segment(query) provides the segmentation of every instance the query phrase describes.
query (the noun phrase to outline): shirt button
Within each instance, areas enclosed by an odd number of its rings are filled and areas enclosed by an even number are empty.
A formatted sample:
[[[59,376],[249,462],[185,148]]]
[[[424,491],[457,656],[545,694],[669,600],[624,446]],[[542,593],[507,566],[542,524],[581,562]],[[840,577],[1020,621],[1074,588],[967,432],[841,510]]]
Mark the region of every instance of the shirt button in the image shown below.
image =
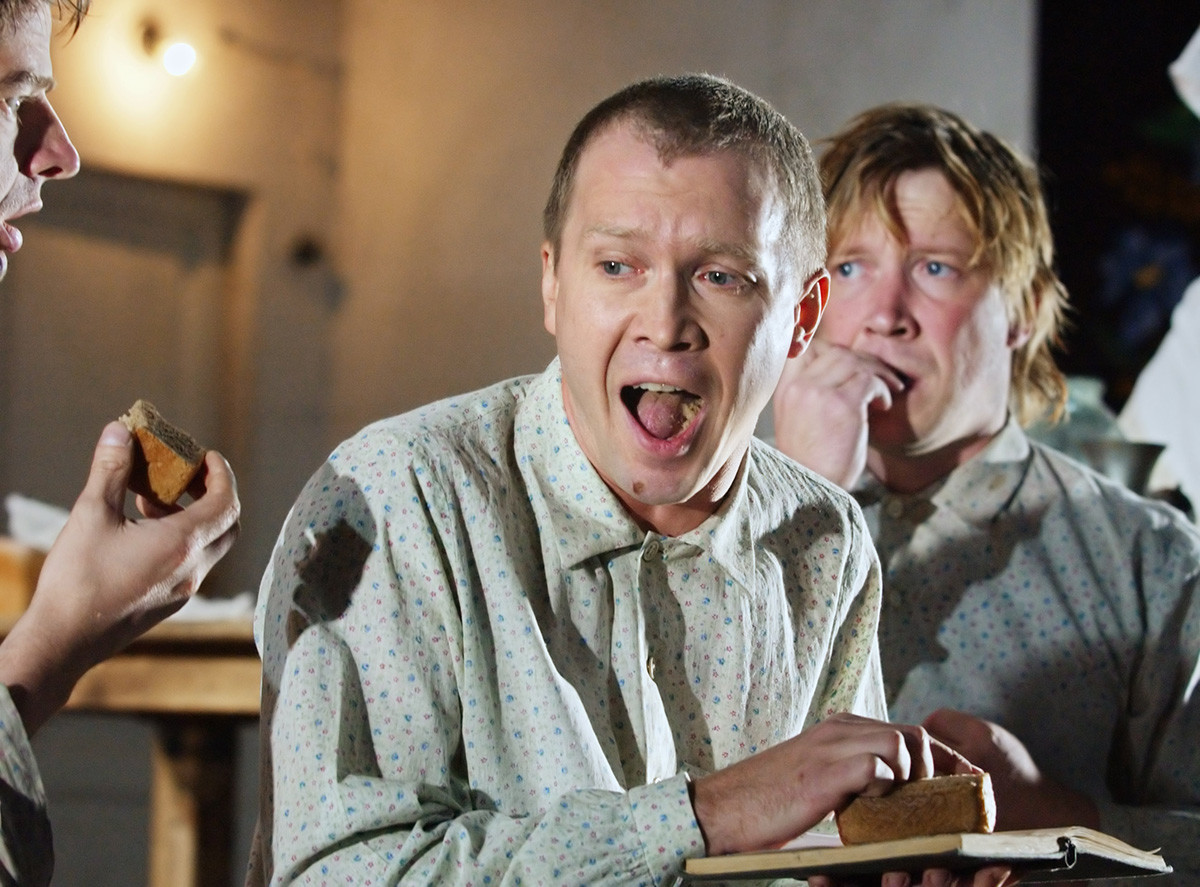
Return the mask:
[[[890,498],[886,500],[884,508],[886,514],[893,519],[898,519],[904,514],[904,504],[899,498]]]
[[[647,560],[660,556],[661,544],[655,540],[650,540],[645,546],[643,550],[643,558]]]
[[[650,656],[647,660],[646,664],[647,672],[651,680],[653,681],[655,677],[656,667],[656,662],[654,657]]]

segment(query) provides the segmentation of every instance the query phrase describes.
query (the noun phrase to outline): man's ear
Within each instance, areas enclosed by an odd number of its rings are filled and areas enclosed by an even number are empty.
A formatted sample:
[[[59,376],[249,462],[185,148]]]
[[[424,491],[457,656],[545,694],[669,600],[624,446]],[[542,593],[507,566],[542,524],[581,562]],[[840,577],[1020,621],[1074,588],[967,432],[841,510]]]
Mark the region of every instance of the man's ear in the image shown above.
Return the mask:
[[[1032,321],[1018,318],[1010,320],[1006,341],[1007,347],[1014,351],[1024,346],[1030,339],[1033,333],[1033,328]]]
[[[788,354],[789,358],[797,357],[806,349],[816,330],[827,303],[829,292],[830,276],[827,270],[823,268],[805,282],[804,293],[795,307],[795,321],[792,341]]]
[[[542,264],[542,279],[541,286],[545,329],[552,335],[556,335],[556,309],[558,290],[558,281],[553,246],[548,242],[544,242],[541,250]]]

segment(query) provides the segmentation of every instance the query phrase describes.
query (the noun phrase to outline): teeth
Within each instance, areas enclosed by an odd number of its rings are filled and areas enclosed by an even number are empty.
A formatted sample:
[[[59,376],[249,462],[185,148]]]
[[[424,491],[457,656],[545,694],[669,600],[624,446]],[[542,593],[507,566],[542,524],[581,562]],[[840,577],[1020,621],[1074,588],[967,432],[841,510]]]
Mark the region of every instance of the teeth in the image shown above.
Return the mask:
[[[647,382],[636,386],[648,391],[661,392],[681,392],[684,390],[673,386],[661,383]]]

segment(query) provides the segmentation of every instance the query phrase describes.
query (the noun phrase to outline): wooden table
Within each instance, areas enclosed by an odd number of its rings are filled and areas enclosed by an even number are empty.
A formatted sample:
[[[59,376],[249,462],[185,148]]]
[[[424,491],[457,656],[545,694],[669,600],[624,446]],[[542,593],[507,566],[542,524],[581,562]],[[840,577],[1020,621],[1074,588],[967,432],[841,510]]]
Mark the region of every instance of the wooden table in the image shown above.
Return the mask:
[[[68,710],[142,715],[154,721],[149,848],[149,884],[153,887],[227,887],[230,881],[236,727],[259,715],[260,667],[249,620],[210,622],[168,620],[147,633],[123,652],[89,671],[76,687],[67,705]],[[12,619],[0,627],[6,633]]]

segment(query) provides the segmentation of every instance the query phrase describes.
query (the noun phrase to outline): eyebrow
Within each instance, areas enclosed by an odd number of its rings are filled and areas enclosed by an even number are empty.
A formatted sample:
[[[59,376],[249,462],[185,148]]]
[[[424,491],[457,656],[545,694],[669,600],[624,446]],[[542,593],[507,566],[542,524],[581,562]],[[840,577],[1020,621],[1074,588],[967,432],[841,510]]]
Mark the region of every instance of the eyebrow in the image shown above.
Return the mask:
[[[42,91],[49,92],[56,85],[53,77],[36,74],[31,71],[22,69],[10,72],[0,79],[0,88],[11,89],[16,88],[31,91]]]
[[[730,256],[758,268],[760,262],[759,253],[741,244],[706,239],[699,240],[696,244],[704,253]],[[612,225],[599,224],[586,229],[583,233],[584,240],[599,237],[611,237],[623,240],[632,240],[645,236],[643,229]]]

